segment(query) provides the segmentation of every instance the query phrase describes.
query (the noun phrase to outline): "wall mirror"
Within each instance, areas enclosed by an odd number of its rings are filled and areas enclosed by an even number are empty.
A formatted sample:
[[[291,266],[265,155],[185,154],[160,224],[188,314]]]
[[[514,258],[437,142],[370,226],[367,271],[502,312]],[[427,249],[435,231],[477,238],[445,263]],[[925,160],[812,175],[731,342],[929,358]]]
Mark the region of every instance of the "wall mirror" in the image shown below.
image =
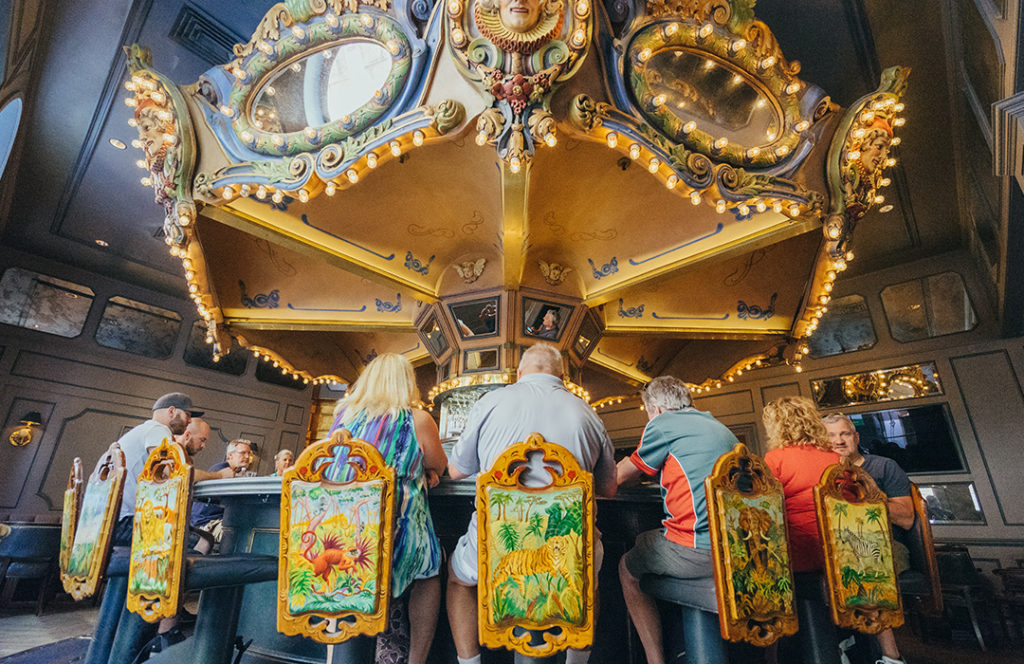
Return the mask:
[[[928,520],[933,524],[985,525],[986,520],[973,482],[952,482],[946,483],[918,484],[918,487],[926,503]]]
[[[436,358],[441,357],[448,349],[450,344],[439,324],[435,315],[431,314],[420,328],[420,335],[429,352]]]
[[[16,267],[6,269],[0,282],[0,322],[65,337],[75,337],[81,333],[94,298],[94,292],[89,288],[75,283]]]
[[[824,408],[850,405],[875,403],[903,399],[938,395],[944,393],[933,363],[923,363],[888,369],[853,374],[811,381],[812,392],[817,405]]]
[[[907,342],[972,330],[977,324],[977,318],[961,276],[955,272],[947,272],[886,287],[881,293],[881,298],[892,336],[896,341]]]
[[[461,303],[449,305],[450,311],[460,335],[463,339],[481,337],[493,336],[497,334],[498,326],[498,319],[499,297],[495,296]]]
[[[577,356],[584,358],[598,339],[600,335],[600,329],[592,314],[588,314],[584,318],[581,324],[575,341],[573,347]]]
[[[863,453],[885,456],[895,460],[906,473],[930,473],[962,471],[966,469],[946,404],[933,404],[919,407],[879,410],[856,413],[847,413],[859,434],[859,446]]]
[[[268,132],[287,133],[301,131],[307,127],[319,127],[347,117],[372,99],[385,84],[392,69],[392,56],[382,44],[370,41],[354,40],[313,53],[282,68],[258,90],[251,108],[251,122],[255,128]]]
[[[165,358],[172,352],[181,324],[181,316],[176,312],[123,297],[116,296],[109,299],[95,334],[95,339],[99,345],[153,358]]]
[[[523,297],[523,326],[522,333],[527,336],[553,341],[558,341],[572,312],[572,306]]]
[[[877,343],[877,338],[865,299],[860,295],[854,294],[832,300],[828,306],[828,312],[821,318],[818,329],[808,342],[809,356],[814,359],[872,348]]]
[[[464,352],[463,372],[474,372],[495,370],[499,368],[499,347],[475,350],[468,350]]]
[[[248,354],[241,349],[232,338],[232,349],[217,361],[213,360],[212,344],[206,344],[206,325],[200,321],[196,321],[192,326],[183,356],[184,361],[190,365],[218,371],[232,375],[239,376],[245,372],[248,358]]]

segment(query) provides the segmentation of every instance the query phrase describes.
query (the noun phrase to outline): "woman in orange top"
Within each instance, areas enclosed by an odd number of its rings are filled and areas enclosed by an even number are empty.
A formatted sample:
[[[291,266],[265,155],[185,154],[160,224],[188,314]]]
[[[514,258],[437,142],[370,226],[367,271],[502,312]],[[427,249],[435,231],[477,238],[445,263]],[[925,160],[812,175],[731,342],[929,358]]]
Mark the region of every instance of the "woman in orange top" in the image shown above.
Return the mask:
[[[820,570],[823,566],[823,552],[817,526],[813,490],[827,466],[840,462],[840,456],[832,450],[827,431],[813,401],[804,397],[782,397],[768,404],[763,411],[763,421],[768,434],[770,451],[765,455],[765,463],[783,484],[789,539],[789,550],[793,572]]]

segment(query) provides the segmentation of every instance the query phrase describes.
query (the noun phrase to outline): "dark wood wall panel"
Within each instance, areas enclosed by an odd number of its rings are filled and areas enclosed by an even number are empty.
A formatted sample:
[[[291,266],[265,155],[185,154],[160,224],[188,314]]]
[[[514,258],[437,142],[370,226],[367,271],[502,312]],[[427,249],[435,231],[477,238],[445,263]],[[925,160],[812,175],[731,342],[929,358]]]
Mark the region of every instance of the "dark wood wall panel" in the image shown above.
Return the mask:
[[[50,423],[54,405],[50,402],[21,398],[13,398],[5,420],[3,430],[4,440],[0,440],[0,508],[12,508],[16,506],[27,482],[30,468],[38,455],[45,437],[46,426]],[[23,416],[30,411],[37,411],[41,414],[44,427],[42,436],[37,433],[32,442],[24,446],[15,446],[8,443],[6,439],[13,427],[17,426]]]
[[[176,387],[165,378],[156,377],[151,371],[137,371],[122,367],[97,364],[80,360],[72,360],[54,355],[30,351],[23,351],[18,354],[11,371],[11,375],[45,380],[49,383],[81,387],[108,393],[113,396],[139,398],[150,401]],[[244,394],[207,388],[185,381],[178,384],[177,389],[188,392],[196,406],[210,413],[224,413],[256,419],[277,421],[280,411],[280,404],[274,401],[252,397]]]
[[[1021,449],[1024,444],[1024,398],[1018,378],[1005,351],[997,351],[950,358],[950,362],[970,420],[970,424],[978,440],[983,442],[980,449],[1002,517],[1007,525],[1024,525],[1024,485],[1020,480]]]

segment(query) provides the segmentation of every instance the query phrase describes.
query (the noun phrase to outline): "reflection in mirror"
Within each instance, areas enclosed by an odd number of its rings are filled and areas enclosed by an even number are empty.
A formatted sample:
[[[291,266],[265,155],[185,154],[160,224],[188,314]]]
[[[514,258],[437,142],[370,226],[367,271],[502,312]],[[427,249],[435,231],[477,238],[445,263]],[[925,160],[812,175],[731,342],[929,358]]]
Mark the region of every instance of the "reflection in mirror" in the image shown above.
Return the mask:
[[[496,296],[484,299],[450,305],[449,307],[460,335],[464,339],[473,337],[497,335],[499,298]]]
[[[428,350],[434,357],[439,357],[445,353],[449,347],[449,343],[443,331],[440,327],[434,315],[431,315],[427,320],[420,330],[421,335]]]
[[[439,410],[439,434],[446,452],[450,453],[456,439],[463,431],[471,409],[482,396],[488,392],[503,386],[500,384],[486,384],[459,388],[449,392],[440,399]]]
[[[392,57],[383,45],[374,42],[353,40],[313,53],[282,68],[260,88],[251,107],[251,123],[262,131],[280,133],[301,131],[307,127],[316,128],[347,117],[372,99],[375,93],[384,86],[392,67]]]
[[[903,399],[937,395],[943,393],[934,364],[927,363],[816,380],[811,381],[812,391],[817,405],[824,408],[850,405],[875,403]]]
[[[490,349],[472,350],[465,351],[463,372],[473,372],[498,369],[499,363],[499,348],[488,348]]]
[[[94,337],[99,345],[155,358],[163,358],[169,356],[172,350],[180,328],[181,318],[176,312],[122,297],[110,297]]]
[[[584,319],[580,327],[574,347],[576,353],[580,358],[585,357],[587,353],[598,338],[600,334],[600,330],[592,316],[588,314]]]
[[[543,301],[523,297],[523,334],[547,340],[556,341],[561,337],[562,330],[572,311],[572,306]]]
[[[930,523],[954,524],[958,523],[969,524],[985,524],[986,520],[973,482],[949,482],[951,483],[919,484],[918,487],[926,504],[928,519]]]
[[[948,410],[943,403],[916,407],[881,410],[845,414],[851,419],[859,436],[859,447],[862,453],[883,456],[895,460],[906,473],[932,473],[960,471],[965,469]]]
[[[686,48],[669,48],[655,52],[641,72],[655,98],[660,101],[658,110],[664,109],[677,116],[683,124],[693,121],[702,130],[744,146],[761,146],[774,142],[783,129],[779,112],[766,93],[753,83],[745,73],[725,62]]]
[[[196,321],[192,327],[183,357],[184,361],[190,365],[214,370],[233,375],[240,376],[245,372],[248,356],[232,338],[232,349],[215,362],[213,358],[213,344],[206,344],[206,326],[200,321]]]
[[[6,269],[0,282],[0,322],[66,337],[74,337],[81,333],[94,298],[94,291],[84,286],[16,267]]]
[[[808,340],[809,356],[814,359],[867,349],[875,345],[877,339],[865,299],[859,295],[850,295],[840,298],[834,299],[829,303],[826,315],[821,318],[819,327],[814,335]]]
[[[972,330],[978,322],[961,276],[953,271],[927,277],[890,286],[882,290],[881,298],[892,336],[897,341],[906,342]]]

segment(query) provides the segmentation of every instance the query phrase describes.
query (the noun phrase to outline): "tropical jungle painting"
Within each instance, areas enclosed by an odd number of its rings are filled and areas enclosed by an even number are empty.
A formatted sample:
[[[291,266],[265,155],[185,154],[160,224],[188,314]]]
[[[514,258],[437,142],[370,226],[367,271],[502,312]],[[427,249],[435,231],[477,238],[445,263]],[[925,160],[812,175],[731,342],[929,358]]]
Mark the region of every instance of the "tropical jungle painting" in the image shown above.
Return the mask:
[[[293,614],[311,611],[334,613],[343,611],[373,613],[376,607],[378,554],[380,547],[380,525],[384,483],[379,481],[350,483],[340,487],[295,480],[291,485],[291,518],[287,559],[289,592],[288,611]]]
[[[110,494],[114,487],[115,482],[111,479],[106,481],[92,482],[87,485],[67,571],[70,576],[81,577],[88,577],[101,556],[97,549],[97,542],[103,525],[104,515]]]
[[[831,524],[828,535],[840,575],[842,595],[836,598],[843,608],[875,607],[898,609],[899,603],[894,577],[892,552],[887,531],[889,526],[884,510],[879,505],[849,503],[826,495],[825,505]]]
[[[129,581],[129,592],[135,594],[170,596],[169,585],[170,577],[168,570],[174,559],[174,526],[177,520],[175,512],[181,486],[181,479],[172,479],[159,484],[148,482],[140,482],[137,489],[135,522],[133,527]]]
[[[582,488],[572,488],[540,494],[532,494],[512,489],[489,487],[487,491],[490,511],[487,527],[488,562],[491,570],[491,619],[495,625],[514,620],[519,623],[532,622],[539,626],[559,621],[575,625],[583,625],[583,539]]]
[[[67,570],[73,542],[76,512],[76,490],[72,488],[65,491],[63,507],[59,556],[59,563],[62,570]]]
[[[721,522],[728,545],[726,565],[727,595],[733,614],[737,619],[781,613],[792,613],[794,599],[783,513],[782,495],[747,497],[735,492],[718,489],[722,514]]]

